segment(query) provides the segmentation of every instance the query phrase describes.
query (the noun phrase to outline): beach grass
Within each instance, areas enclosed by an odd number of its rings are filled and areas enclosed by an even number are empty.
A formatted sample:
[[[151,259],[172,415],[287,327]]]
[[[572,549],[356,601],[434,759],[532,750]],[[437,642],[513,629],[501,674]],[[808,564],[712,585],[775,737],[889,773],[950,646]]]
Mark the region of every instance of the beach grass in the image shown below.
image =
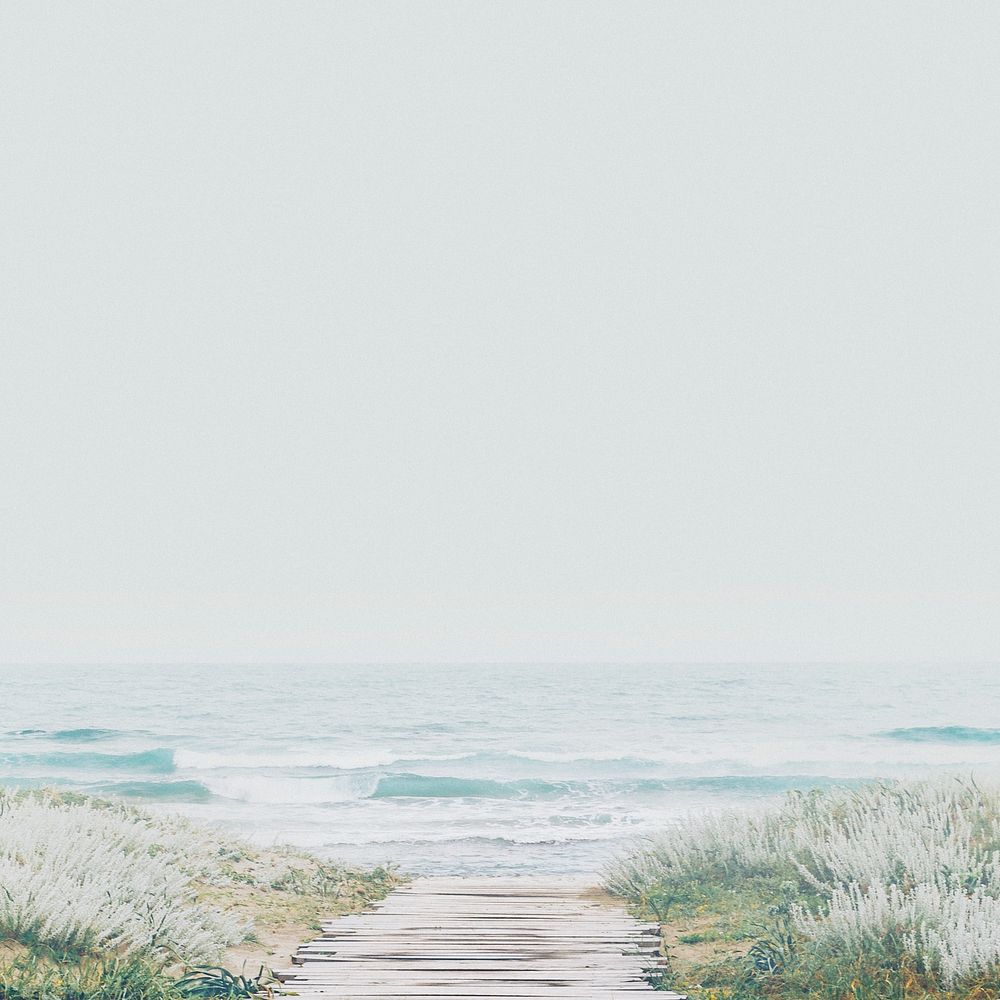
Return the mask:
[[[669,968],[663,984],[703,1000],[810,997],[822,1000],[936,1000],[995,996],[1000,985],[1000,790],[957,778],[925,783],[874,783],[863,787],[790,794],[782,805],[754,812],[717,812],[684,820],[610,865],[603,876],[607,890],[624,898],[636,912],[659,921]]]
[[[0,1000],[151,997],[191,996],[192,982],[176,984],[187,970],[213,964],[255,980],[259,969],[285,963],[300,942],[314,934],[323,918],[358,910],[387,893],[403,879],[390,866],[365,870],[334,864],[289,847],[261,848],[179,817],[150,814],[125,803],[48,790],[0,792]]]

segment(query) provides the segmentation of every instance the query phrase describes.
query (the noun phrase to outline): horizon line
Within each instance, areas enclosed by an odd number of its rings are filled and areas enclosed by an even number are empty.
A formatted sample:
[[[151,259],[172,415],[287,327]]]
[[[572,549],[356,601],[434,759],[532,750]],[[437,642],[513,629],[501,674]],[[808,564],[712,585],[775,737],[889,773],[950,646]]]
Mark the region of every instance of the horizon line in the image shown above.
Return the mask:
[[[504,660],[478,659],[406,660],[370,660],[366,659],[322,660],[135,660],[110,659],[90,660],[20,660],[0,661],[0,669],[14,667],[102,667],[115,666],[158,667],[338,667],[415,666],[427,667],[448,666],[508,666],[512,667],[629,666],[683,667],[692,666],[746,666],[750,667],[791,666],[814,667],[831,666],[995,666],[1000,661],[999,657],[973,660],[915,659],[858,659],[796,660],[765,659],[741,660]]]

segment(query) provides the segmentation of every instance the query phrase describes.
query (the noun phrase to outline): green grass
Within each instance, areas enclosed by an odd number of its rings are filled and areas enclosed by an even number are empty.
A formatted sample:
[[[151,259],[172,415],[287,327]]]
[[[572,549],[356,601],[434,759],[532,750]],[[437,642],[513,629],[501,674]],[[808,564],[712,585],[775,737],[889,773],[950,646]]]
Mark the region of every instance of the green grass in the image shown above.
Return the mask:
[[[182,995],[176,987],[174,979],[160,966],[137,959],[84,959],[74,961],[63,955],[60,960],[47,959],[40,954],[30,953],[0,965],[0,1000],[181,1000]]]
[[[705,933],[695,932],[697,933],[681,934],[678,935],[678,941],[682,944],[691,945],[708,943],[720,940],[720,935],[716,932],[709,932]]]
[[[209,1000],[238,1000],[267,995],[269,977],[262,968],[257,976],[238,975],[221,968],[193,969],[180,978],[161,965],[142,959],[78,959],[62,956],[56,961],[36,953],[30,953],[0,966],[0,1000]]]

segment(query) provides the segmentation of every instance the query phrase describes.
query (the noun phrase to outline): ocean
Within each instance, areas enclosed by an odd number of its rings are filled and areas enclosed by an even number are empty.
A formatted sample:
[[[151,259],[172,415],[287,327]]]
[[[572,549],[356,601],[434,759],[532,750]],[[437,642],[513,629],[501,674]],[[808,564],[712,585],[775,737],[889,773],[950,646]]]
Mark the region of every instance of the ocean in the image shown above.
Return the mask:
[[[349,863],[395,863],[407,871],[442,873],[526,873],[593,872],[616,853],[678,816],[707,808],[755,808],[794,790],[947,772],[987,778],[1000,775],[1000,672],[996,667],[685,665],[476,665],[441,666],[7,667],[0,670],[0,783],[19,787],[48,785],[103,795],[119,795],[153,810],[175,810],[266,844],[285,841]]]

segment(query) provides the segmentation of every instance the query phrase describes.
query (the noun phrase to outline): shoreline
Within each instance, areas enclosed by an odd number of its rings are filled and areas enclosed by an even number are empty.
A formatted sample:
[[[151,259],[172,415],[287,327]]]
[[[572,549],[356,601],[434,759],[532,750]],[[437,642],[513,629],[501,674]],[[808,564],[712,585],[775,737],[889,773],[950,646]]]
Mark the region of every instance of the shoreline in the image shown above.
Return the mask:
[[[475,673],[459,667],[298,669],[256,668],[111,669],[88,675],[83,702],[78,672],[70,668],[9,676],[4,690],[9,722],[0,733],[0,755],[7,780],[55,783],[95,794],[137,791],[133,804],[221,824],[265,847],[278,840],[356,866],[371,866],[393,858],[409,870],[479,873],[486,870],[594,871],[629,841],[693,810],[780,800],[786,790],[867,778],[919,776],[937,768],[978,773],[1000,768],[1000,736],[995,729],[996,678],[969,667],[946,679],[929,673],[902,703],[894,694],[911,674],[886,667],[865,678],[867,699],[856,705],[857,673],[830,666],[801,671],[779,666],[762,673],[731,665],[704,670],[681,667],[538,671],[522,666]],[[266,725],[234,725],[233,720],[261,719],[261,705],[267,705]],[[982,692],[974,704],[960,697],[962,689]],[[174,795],[190,794],[199,801],[173,802]]]

